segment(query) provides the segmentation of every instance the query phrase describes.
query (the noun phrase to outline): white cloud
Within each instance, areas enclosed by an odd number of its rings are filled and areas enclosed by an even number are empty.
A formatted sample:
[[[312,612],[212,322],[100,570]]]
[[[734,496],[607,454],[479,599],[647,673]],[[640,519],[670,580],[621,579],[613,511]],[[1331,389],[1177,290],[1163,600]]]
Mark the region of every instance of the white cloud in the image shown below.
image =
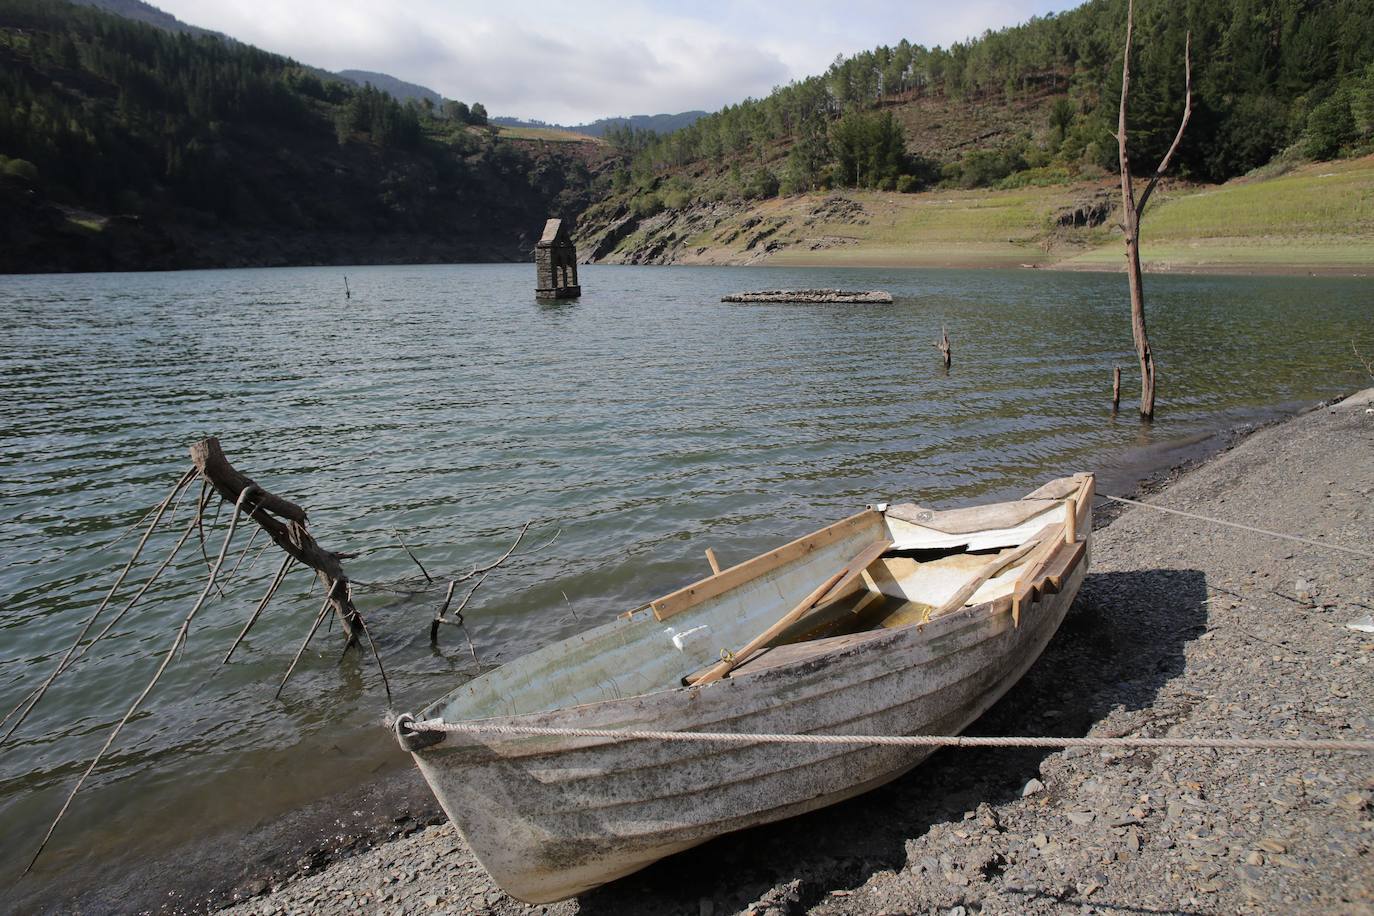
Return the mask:
[[[178,18],[327,69],[369,69],[428,86],[448,97],[483,102],[490,112],[571,124],[604,116],[714,109],[749,96],[762,96],[776,85],[823,71],[834,57],[906,38],[927,45],[944,44],[1023,20],[1034,13],[1074,5],[1066,0],[962,0],[958,4],[859,0],[843,4],[801,0],[786,4],[735,3],[707,0],[683,8],[658,0],[596,0],[574,4],[537,0],[509,6],[417,0],[404,4],[357,0],[155,0]]]

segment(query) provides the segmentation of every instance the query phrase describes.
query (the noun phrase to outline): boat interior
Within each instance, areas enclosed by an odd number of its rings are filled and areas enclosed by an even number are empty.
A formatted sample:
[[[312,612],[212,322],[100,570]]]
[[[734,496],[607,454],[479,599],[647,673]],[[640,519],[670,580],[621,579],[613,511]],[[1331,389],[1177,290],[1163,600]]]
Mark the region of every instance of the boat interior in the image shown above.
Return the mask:
[[[541,649],[472,680],[423,711],[422,717],[458,721],[529,714],[711,683],[835,651],[896,628],[917,626],[972,607],[990,613],[1010,611],[1017,622],[1021,604],[1058,588],[1084,558],[1091,519],[1092,475],[1081,474],[1053,480],[1020,500],[949,510],[933,510],[910,504],[876,506],[678,590],[608,623]]]

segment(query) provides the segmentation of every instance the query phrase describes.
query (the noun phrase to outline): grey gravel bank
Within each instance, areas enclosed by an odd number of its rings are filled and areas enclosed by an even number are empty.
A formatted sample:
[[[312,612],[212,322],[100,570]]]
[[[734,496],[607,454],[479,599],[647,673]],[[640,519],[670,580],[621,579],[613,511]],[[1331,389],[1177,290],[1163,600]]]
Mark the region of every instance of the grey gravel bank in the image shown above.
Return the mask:
[[[513,901],[492,884],[450,825],[434,826],[335,864],[235,907],[241,913],[689,914],[1094,913],[1374,912],[1374,760],[1333,753],[1108,752],[981,750],[945,750],[898,781],[851,802],[783,823],[721,838],[573,901],[535,908]],[[1344,625],[1374,611],[1374,565],[1360,558],[1133,508],[1096,531],[1092,569],[1059,634],[1020,684],[969,731],[976,734],[1374,738],[1374,637]],[[1374,389],[1257,432],[1150,497],[1162,505],[1365,548],[1374,545],[1374,394]]]

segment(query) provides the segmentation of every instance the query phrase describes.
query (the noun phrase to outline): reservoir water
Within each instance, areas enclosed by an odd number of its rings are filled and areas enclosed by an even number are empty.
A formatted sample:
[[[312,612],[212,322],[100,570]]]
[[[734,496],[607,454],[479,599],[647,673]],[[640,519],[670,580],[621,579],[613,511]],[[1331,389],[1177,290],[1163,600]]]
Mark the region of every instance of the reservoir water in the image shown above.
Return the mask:
[[[465,618],[481,663],[492,666],[654,598],[707,573],[706,546],[732,564],[876,501],[914,500],[933,505],[1021,493],[1058,474],[1094,468],[1109,492],[1227,428],[1276,416],[1370,383],[1351,346],[1374,355],[1374,284],[1362,279],[1148,276],[1149,322],[1159,368],[1159,419],[1145,427],[1134,416],[1135,371],[1123,276],[1022,271],[583,267],[581,300],[536,304],[530,265],[294,269],[0,277],[0,380],[0,711],[8,711],[51,670],[128,556],[135,538],[109,543],[160,499],[188,464],[187,446],[216,434],[232,462],[267,488],[308,507],[313,533],[364,583],[417,576],[401,537],[438,581],[431,591],[406,596],[361,588],[357,596],[390,674],[397,710],[415,709],[475,673],[462,633],[446,629],[438,652],[429,647],[429,621],[443,596],[444,576],[499,557],[525,522],[533,523],[523,549],[474,595]],[[224,590],[199,616],[183,652],[81,793],[32,877],[17,878],[76,778],[149,676],[204,582],[205,560],[192,545],[138,608],[66,675],[0,754],[0,886],[14,902],[59,883],[70,893],[95,876],[214,834],[230,835],[409,763],[380,725],[387,703],[372,661],[340,657],[338,631],[320,632],[279,700],[273,695],[319,605],[308,575],[297,568],[230,665],[218,663],[280,561],[260,537]],[[790,286],[890,289],[894,306],[724,305],[723,293]],[[190,515],[194,492],[150,545],[124,596],[160,561]],[[229,513],[206,513],[208,551],[217,551]],[[1123,412],[1110,416],[1112,366],[1124,367]],[[954,345],[948,374],[932,344],[944,327]]]

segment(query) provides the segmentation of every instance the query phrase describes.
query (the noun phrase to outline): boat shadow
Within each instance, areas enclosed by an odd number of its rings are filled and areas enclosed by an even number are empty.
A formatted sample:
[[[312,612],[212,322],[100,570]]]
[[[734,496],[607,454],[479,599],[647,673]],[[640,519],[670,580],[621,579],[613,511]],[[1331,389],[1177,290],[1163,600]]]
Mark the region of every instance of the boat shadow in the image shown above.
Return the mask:
[[[881,870],[901,871],[908,863],[908,842],[918,840],[936,825],[961,821],[982,803],[995,807],[1016,800],[1054,750],[1017,748],[944,749],[892,783],[857,798],[797,818],[732,834],[679,854],[579,898],[579,914],[735,912],[757,902],[761,910],[782,893],[786,912],[805,910],[836,890],[855,889]],[[1161,687],[1184,670],[1184,647],[1207,629],[1206,581],[1203,572],[1187,568],[1087,574],[1074,604],[1039,660],[1002,700],[966,730],[966,734],[1074,737],[1083,736],[1115,709],[1149,710]]]

